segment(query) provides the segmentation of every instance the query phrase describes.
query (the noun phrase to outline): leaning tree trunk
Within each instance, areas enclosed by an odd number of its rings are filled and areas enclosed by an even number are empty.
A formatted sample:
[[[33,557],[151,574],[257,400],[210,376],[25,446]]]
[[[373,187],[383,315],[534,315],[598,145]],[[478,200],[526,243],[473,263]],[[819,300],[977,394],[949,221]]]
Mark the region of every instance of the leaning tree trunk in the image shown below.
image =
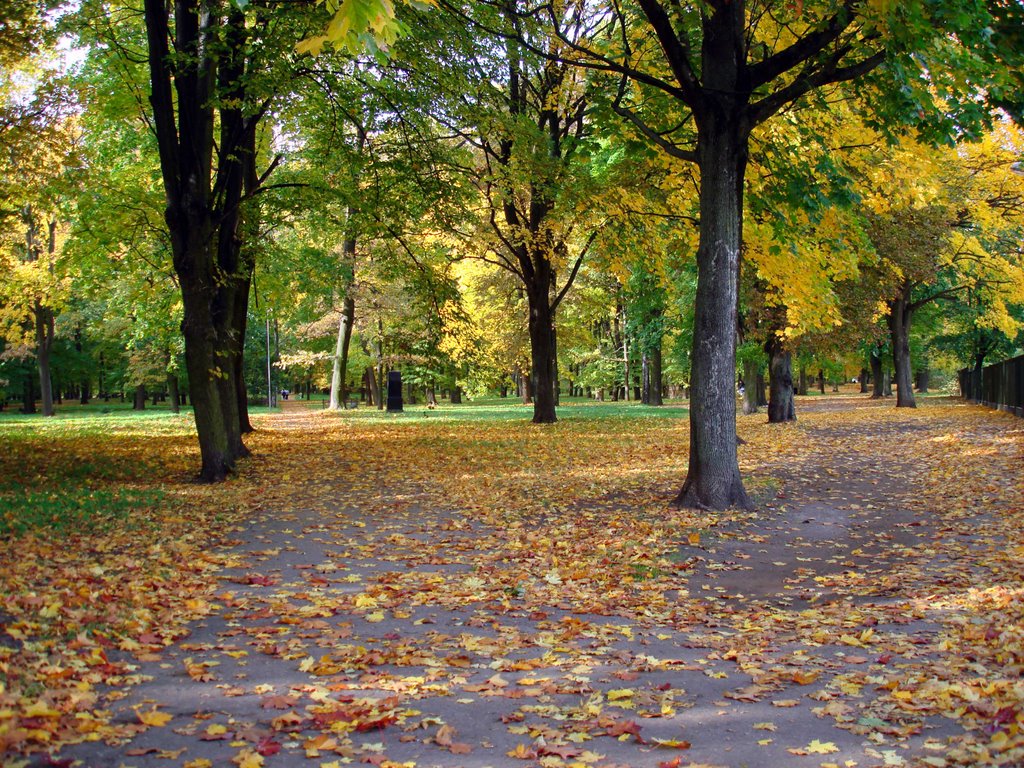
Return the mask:
[[[791,354],[781,339],[772,334],[764,346],[769,357],[770,377],[770,391],[768,409],[768,423],[782,423],[796,420]]]
[[[909,340],[910,325],[912,317],[912,311],[906,298],[901,297],[888,303],[890,311],[888,321],[892,343],[897,393],[897,407],[916,407],[912,383],[912,365]]]
[[[747,155],[746,139],[737,116],[710,108],[698,123],[698,162],[701,170],[699,244],[697,255],[698,274],[696,292],[691,378],[689,462],[686,481],[673,503],[685,507],[723,509],[733,506],[750,507],[751,503],[743,486],[738,466],[735,391],[734,387],[738,268],[742,231],[742,191]]]
[[[743,402],[743,413],[747,415],[756,414],[758,411],[756,382],[760,366],[756,360],[748,359],[743,361],[743,381],[744,385]]]

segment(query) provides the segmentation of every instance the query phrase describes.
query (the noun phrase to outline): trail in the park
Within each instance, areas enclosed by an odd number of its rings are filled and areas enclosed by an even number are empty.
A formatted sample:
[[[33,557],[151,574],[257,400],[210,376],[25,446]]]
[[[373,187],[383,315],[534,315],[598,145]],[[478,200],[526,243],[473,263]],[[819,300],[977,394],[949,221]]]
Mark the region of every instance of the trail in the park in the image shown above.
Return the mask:
[[[803,401],[795,425],[766,425],[764,414],[740,418],[740,460],[758,511],[722,514],[673,511],[667,505],[685,471],[686,420],[566,420],[545,429],[517,423],[396,418],[376,423],[307,410],[301,401],[258,423],[254,458],[235,485],[255,511],[211,557],[209,592],[192,592],[183,607],[199,618],[165,638],[152,631],[133,647],[108,653],[119,674],[117,688],[94,686],[86,715],[91,741],[27,759],[9,751],[5,764],[111,766],[465,766],[730,766],[929,766],[1024,765],[1024,640],[1021,454],[1022,420],[949,401],[925,403],[914,412],[847,396]],[[38,728],[50,727],[54,716],[39,710]]]

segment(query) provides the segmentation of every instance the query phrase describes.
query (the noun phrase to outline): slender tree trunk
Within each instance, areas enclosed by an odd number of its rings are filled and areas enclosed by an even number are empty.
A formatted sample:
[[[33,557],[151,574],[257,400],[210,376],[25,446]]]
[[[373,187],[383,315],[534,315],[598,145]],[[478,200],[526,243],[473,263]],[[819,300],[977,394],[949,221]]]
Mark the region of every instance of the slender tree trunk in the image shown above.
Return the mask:
[[[885,387],[883,367],[883,363],[880,349],[876,347],[872,349],[869,360],[871,368],[872,388],[872,394],[871,399],[879,399],[885,397]]]
[[[797,395],[806,396],[808,393],[808,377],[805,367],[801,366],[799,370]]]
[[[756,381],[760,365],[756,360],[748,359],[743,361],[743,380],[744,384],[743,403],[743,413],[747,415],[758,413]]]
[[[698,161],[701,169],[699,245],[697,255],[698,276],[697,280],[691,376],[689,465],[686,480],[674,503],[684,507],[723,509],[733,506],[749,508],[751,503],[743,486],[738,466],[735,391],[734,387],[738,264],[742,233],[742,192],[747,155],[747,141],[736,115],[722,114],[710,109],[698,123]]]
[[[177,375],[173,373],[168,373],[167,380],[168,396],[172,413],[176,414],[180,412],[180,401],[179,380]]]
[[[343,301],[343,306],[339,322],[335,352],[332,367],[332,375],[329,404],[329,409],[336,410],[343,407],[347,394],[347,365],[355,310],[354,299],[347,294]]]
[[[36,299],[34,307],[36,338],[36,356],[39,375],[40,393],[42,404],[42,415],[47,416],[54,416],[54,405],[51,373],[50,356],[54,338],[54,321],[53,312]]]
[[[36,402],[34,384],[38,377],[32,374],[30,369],[26,368],[23,380],[22,395],[22,413],[27,414],[32,414],[36,413]]]
[[[767,385],[763,370],[759,370],[756,380],[757,400],[758,407],[767,407],[769,403],[766,391]]]
[[[796,420],[791,353],[785,346],[785,342],[772,333],[765,345],[765,350],[769,357],[770,378],[770,391],[768,409],[768,423],[782,423]]]
[[[817,376],[820,394],[824,395],[826,393],[825,378],[823,369],[819,369],[818,378]]]
[[[858,377],[860,388],[860,393],[865,394],[869,391],[868,388],[868,380],[869,372],[867,368],[862,367],[860,370],[859,377]]]
[[[620,324],[622,331],[621,337],[622,341],[622,352],[624,384],[624,398],[627,402],[631,399],[630,394],[632,374],[630,362],[630,348],[627,322],[626,309],[624,305],[620,300],[619,306]]]
[[[913,312],[905,295],[888,303],[890,311],[888,320],[893,350],[894,369],[896,374],[897,400],[896,407],[916,407],[912,383],[912,365],[909,341],[910,326]]]
[[[650,400],[648,404],[654,406],[661,406],[664,404],[663,377],[662,338],[659,336],[656,342],[648,352],[649,357],[650,375]]]
[[[373,406],[380,403],[380,392],[374,370],[372,366],[368,366],[364,374],[364,379],[366,383],[368,391],[368,406]]]
[[[245,341],[247,330],[249,297],[251,282],[251,273],[244,280],[244,284],[237,287],[237,294],[233,308],[231,338],[234,343],[232,347],[232,366],[235,402],[238,410],[239,434],[238,456],[248,455],[249,451],[241,441],[241,435],[255,432],[250,420],[248,408],[248,394],[244,374],[244,357]]]

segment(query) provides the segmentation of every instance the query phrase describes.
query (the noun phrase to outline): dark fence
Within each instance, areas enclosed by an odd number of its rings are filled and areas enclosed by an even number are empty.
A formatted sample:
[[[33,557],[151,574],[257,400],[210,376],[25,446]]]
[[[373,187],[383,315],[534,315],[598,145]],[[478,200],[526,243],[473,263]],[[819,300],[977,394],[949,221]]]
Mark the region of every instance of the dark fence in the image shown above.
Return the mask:
[[[1003,362],[983,367],[980,378],[973,368],[960,370],[959,374],[960,388],[963,398],[1024,417],[1024,355]]]

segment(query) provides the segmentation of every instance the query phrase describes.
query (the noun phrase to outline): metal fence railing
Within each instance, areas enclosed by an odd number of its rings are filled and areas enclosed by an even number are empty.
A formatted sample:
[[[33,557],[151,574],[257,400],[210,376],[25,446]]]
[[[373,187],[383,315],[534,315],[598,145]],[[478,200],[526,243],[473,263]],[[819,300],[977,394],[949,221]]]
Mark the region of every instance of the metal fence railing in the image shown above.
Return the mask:
[[[972,368],[964,369],[959,372],[960,390],[963,398],[1024,417],[1024,355],[998,363],[983,367],[980,374]]]

